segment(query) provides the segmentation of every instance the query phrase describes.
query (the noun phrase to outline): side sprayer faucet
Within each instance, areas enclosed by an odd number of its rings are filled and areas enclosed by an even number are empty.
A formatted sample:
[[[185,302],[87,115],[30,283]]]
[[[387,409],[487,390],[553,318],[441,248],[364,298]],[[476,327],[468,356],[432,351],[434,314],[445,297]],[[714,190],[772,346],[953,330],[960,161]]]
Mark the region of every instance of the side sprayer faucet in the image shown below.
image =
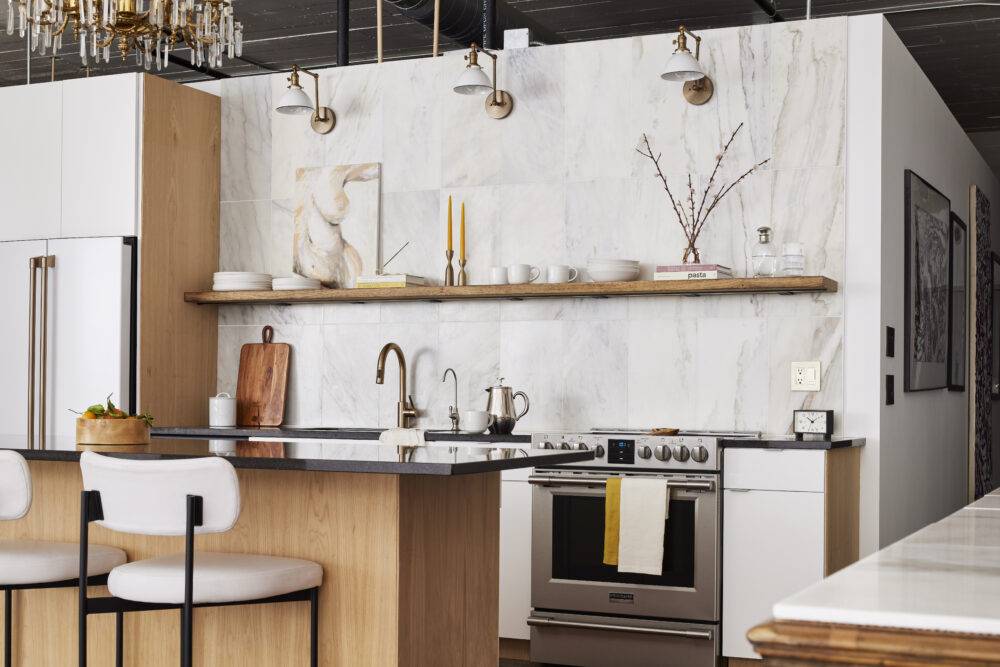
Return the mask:
[[[399,369],[399,400],[397,404],[397,426],[401,428],[410,428],[418,413],[414,407],[412,396],[407,395],[406,378],[407,374],[405,358],[401,348],[395,343],[389,342],[381,350],[377,361],[376,384],[384,384],[385,363],[389,352],[393,351],[397,358]]]
[[[446,382],[449,372],[452,376],[454,381],[454,403],[449,406],[449,417],[451,421],[451,428],[452,432],[457,433],[459,432],[459,419],[458,404],[457,381],[457,375],[453,368],[447,368],[442,377],[442,382]]]

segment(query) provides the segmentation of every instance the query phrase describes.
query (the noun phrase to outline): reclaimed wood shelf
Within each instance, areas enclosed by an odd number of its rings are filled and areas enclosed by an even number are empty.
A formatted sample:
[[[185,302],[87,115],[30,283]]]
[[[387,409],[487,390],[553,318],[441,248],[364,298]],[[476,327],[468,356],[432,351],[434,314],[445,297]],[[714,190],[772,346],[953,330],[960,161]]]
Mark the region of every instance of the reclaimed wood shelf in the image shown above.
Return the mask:
[[[326,289],[275,291],[209,291],[184,293],[185,301],[198,304],[233,305],[318,303],[344,302],[348,303],[504,299],[516,300],[542,298],[641,296],[694,296],[705,295],[831,293],[838,291],[837,281],[821,276],[796,276],[790,277],[718,279],[681,281],[650,281],[544,284],[440,286],[373,289]]]

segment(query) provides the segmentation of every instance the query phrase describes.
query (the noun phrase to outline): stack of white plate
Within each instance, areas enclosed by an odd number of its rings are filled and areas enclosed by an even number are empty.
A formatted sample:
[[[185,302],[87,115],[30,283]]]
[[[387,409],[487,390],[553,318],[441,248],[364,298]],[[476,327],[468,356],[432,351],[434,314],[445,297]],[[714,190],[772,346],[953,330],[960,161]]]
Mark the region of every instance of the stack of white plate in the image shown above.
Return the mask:
[[[256,291],[271,290],[271,274],[250,272],[216,272],[213,276],[213,291]]]
[[[275,277],[272,281],[272,288],[275,290],[297,290],[320,289],[322,285],[318,279],[309,278],[295,274],[288,276]]]
[[[639,262],[635,260],[615,259],[590,259],[587,265],[587,271],[593,281],[600,282],[634,281],[638,278],[640,270]]]

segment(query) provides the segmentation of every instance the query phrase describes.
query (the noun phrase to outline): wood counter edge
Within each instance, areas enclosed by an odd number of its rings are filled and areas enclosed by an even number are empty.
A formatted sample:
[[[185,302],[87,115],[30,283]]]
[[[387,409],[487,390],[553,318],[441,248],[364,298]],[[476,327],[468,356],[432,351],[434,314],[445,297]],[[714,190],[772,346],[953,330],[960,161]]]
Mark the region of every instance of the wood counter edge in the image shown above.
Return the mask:
[[[793,660],[795,665],[890,665],[894,667],[938,665],[1000,665],[1000,636],[969,634],[920,630],[794,621],[772,620],[752,628],[746,635],[756,650],[765,659],[765,663],[784,664],[786,660]]]

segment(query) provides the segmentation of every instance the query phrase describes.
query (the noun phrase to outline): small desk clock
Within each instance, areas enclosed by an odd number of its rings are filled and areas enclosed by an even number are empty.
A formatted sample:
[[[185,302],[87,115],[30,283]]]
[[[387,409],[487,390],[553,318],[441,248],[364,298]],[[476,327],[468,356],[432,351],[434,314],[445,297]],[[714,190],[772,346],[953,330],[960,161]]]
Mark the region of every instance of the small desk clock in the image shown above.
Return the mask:
[[[827,438],[832,436],[834,429],[834,415],[833,410],[793,410],[793,431],[797,440],[803,440],[803,435],[815,435]]]

